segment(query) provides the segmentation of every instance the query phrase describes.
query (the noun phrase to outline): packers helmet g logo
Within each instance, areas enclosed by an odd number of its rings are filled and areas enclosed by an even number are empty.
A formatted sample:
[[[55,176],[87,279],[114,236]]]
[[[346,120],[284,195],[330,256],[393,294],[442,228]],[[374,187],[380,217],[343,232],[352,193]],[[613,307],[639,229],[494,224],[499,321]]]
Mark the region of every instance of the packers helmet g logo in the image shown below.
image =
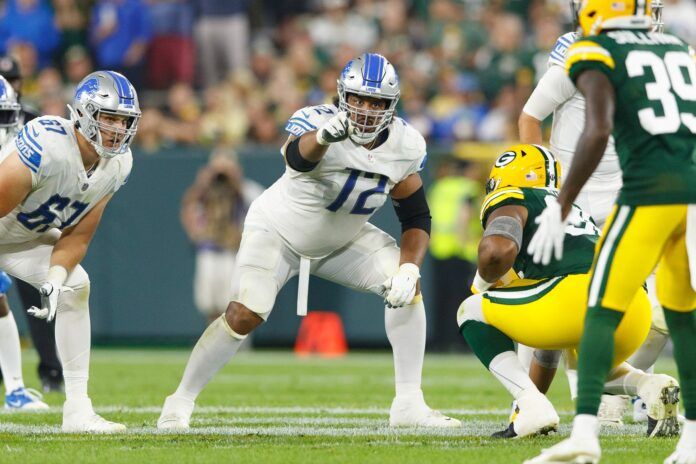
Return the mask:
[[[499,156],[495,163],[496,168],[497,167],[503,167],[509,164],[514,161],[517,155],[514,151],[507,151],[505,152]]]
[[[505,187],[529,187],[558,188],[560,179],[560,165],[550,151],[540,145],[526,144],[521,144],[509,148],[496,159],[486,184],[487,193]]]

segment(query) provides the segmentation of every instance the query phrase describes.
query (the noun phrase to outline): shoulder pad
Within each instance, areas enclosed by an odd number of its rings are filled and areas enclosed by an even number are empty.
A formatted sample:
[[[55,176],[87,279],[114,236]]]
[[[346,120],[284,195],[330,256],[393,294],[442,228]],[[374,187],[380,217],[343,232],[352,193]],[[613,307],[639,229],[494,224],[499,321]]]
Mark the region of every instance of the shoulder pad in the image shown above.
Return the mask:
[[[418,159],[422,158],[426,153],[426,142],[423,136],[412,126],[407,122],[401,118],[395,117],[392,124],[397,126],[401,132],[401,138],[400,145],[404,154],[409,158]]]
[[[522,205],[524,204],[524,193],[520,188],[514,187],[505,187],[496,190],[490,193],[485,197],[481,207],[480,218],[482,224],[485,228],[485,223],[488,216],[491,213],[501,206],[513,204]]]
[[[592,62],[604,65],[610,69],[615,69],[615,64],[614,59],[609,51],[592,38],[585,38],[574,43],[568,50],[565,63],[565,70],[569,73],[574,64],[582,62]]]
[[[35,173],[42,171],[43,175],[50,174],[57,165],[56,160],[60,160],[68,144],[72,144],[72,135],[67,131],[72,130],[72,125],[65,119],[53,116],[42,116],[29,122],[18,132],[15,143],[21,161]]]
[[[338,110],[334,105],[317,105],[303,108],[295,112],[287,122],[285,129],[289,133],[298,137],[307,132],[316,131],[321,124],[326,120],[337,114]]]
[[[577,33],[573,32],[570,32],[563,35],[558,38],[549,55],[548,63],[548,67],[555,65],[560,66],[564,66],[566,56],[568,49],[577,39]]]

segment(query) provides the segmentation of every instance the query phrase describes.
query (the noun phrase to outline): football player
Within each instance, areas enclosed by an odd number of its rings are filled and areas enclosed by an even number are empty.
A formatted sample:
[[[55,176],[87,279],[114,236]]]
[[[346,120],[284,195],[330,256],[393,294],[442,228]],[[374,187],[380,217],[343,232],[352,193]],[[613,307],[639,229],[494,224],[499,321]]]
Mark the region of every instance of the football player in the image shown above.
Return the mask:
[[[584,0],[575,4],[582,37],[568,49],[565,66],[570,77],[586,99],[585,124],[571,167],[557,200],[550,201],[539,219],[539,226],[528,249],[536,263],[548,263],[563,256],[563,232],[574,220],[568,216],[574,200],[601,158],[609,137],[613,132],[623,174],[623,185],[598,246],[597,257],[592,270],[585,327],[579,351],[577,413],[570,438],[544,451],[530,462],[598,462],[601,455],[597,414],[601,394],[614,351],[614,337],[617,326],[632,316],[631,298],[655,267],[657,293],[674,346],[674,354],[681,380],[686,419],[684,431],[675,451],[665,463],[696,463],[696,356],[694,310],[696,304],[695,221],[693,210],[696,203],[696,160],[696,65],[687,45],[675,36],[652,32],[651,6],[648,0]],[[664,415],[675,416],[679,390],[676,384],[663,386],[662,405],[656,406]],[[675,418],[670,421],[676,431],[678,424]]]
[[[522,144],[511,147],[498,158],[491,172],[487,185],[487,195],[482,205],[481,216],[484,232],[478,251],[478,272],[474,281],[475,294],[462,302],[457,315],[460,332],[479,359],[516,399],[516,407],[507,431],[501,436],[518,437],[547,432],[556,428],[559,418],[550,402],[535,386],[514,351],[514,342],[545,350],[576,349],[582,333],[590,268],[599,231],[591,217],[574,204],[571,211],[573,222],[565,230],[563,239],[569,251],[562,260],[544,265],[535,264],[525,249],[537,228],[536,219],[549,201],[555,201],[561,170],[558,162],[548,150],[539,145]],[[612,393],[640,393],[651,406],[658,401],[657,395],[664,385],[672,385],[675,379],[662,375],[649,375],[622,362],[644,341],[650,322],[650,306],[645,291],[637,288],[631,301],[631,317],[625,318],[617,332],[617,348],[611,365],[616,367],[610,376],[616,385]],[[663,435],[663,416],[656,415],[648,430],[648,435]]]
[[[97,71],[87,76],[78,86],[70,110],[70,120],[52,116],[40,117],[29,122],[3,150],[0,155],[0,258],[0,268],[9,274],[38,288],[42,296],[42,306],[30,308],[29,312],[39,318],[56,321],[56,342],[64,370],[66,400],[63,409],[62,429],[67,432],[93,432],[106,433],[124,430],[125,426],[105,420],[95,413],[87,393],[90,347],[90,323],[88,302],[90,283],[87,273],[79,264],[85,255],[108,201],[127,179],[132,165],[132,157],[129,147],[135,135],[140,114],[136,92],[128,80],[120,74],[109,71]]]
[[[6,295],[7,291],[11,285],[11,281],[5,272],[0,270],[0,366],[5,384],[5,409],[17,410],[45,409],[49,406],[41,401],[41,395],[34,390],[25,388],[23,381],[19,335],[14,317],[9,307]],[[0,147],[4,146],[12,140],[19,126],[19,120],[21,108],[14,90],[4,77],[0,77]]]
[[[558,157],[564,172],[568,172],[584,123],[585,100],[583,96],[576,88],[564,71],[565,58],[568,48],[577,40],[578,32],[571,32],[559,37],[549,56],[548,67],[523,109],[519,119],[520,140],[524,143],[542,144],[541,122],[553,112],[553,119],[550,141],[551,150]],[[621,172],[613,138],[610,137],[602,159],[576,198],[575,203],[592,217],[600,229],[604,225],[621,185]],[[653,324],[645,342],[627,362],[638,369],[650,370],[666,343],[668,336],[661,307],[655,295],[654,274],[648,280],[649,295],[653,310]],[[520,344],[518,352],[524,364],[530,366],[530,376],[544,393],[548,389],[555,373],[560,353],[537,351],[532,354],[532,350]],[[628,405],[628,397],[622,396],[603,395],[599,413],[600,423],[621,426],[623,413]],[[577,397],[577,372],[572,364],[567,364],[566,369],[572,398]],[[662,27],[661,14],[662,0],[652,0],[654,29],[660,31]],[[566,357],[566,362],[573,358]]]
[[[285,173],[252,204],[246,217],[233,285],[233,298],[224,315],[208,327],[194,348],[178,388],[165,402],[158,424],[159,428],[187,428],[196,398],[207,383],[235,354],[246,337],[270,315],[277,293],[289,279],[300,273],[300,293],[306,294],[306,278],[309,273],[351,288],[376,294],[385,299],[385,327],[394,355],[396,393],[390,412],[390,426],[460,427],[460,422],[430,409],[425,403],[421,389],[421,374],[425,343],[425,310],[419,287],[420,267],[429,242],[430,216],[419,172],[426,161],[426,146],[423,137],[405,121],[394,115],[400,92],[399,79],[393,66],[382,55],[367,53],[347,63],[338,80],[338,106],[326,105],[302,108],[292,115],[285,128],[290,134],[281,151],[287,165]],[[389,235],[366,221],[390,196],[402,226],[401,247]]]

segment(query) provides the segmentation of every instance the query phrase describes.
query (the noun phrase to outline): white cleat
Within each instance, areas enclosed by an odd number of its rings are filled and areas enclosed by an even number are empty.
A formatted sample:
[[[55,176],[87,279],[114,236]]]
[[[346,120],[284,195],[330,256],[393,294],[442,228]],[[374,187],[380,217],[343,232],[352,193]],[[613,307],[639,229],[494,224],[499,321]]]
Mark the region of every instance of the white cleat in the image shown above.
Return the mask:
[[[645,402],[648,419],[648,426],[647,435],[650,437],[658,437],[675,436],[679,434],[678,408],[679,394],[680,389],[676,380],[669,376],[662,374],[649,374],[645,379],[640,381],[638,387],[638,394]]]
[[[109,421],[96,414],[93,409],[90,398],[76,400],[66,400],[63,407],[63,418],[62,431],[70,433],[115,433],[126,431],[126,426],[122,424]]]
[[[42,401],[43,397],[42,394],[35,390],[30,388],[20,387],[7,394],[6,393],[4,407],[9,410],[16,411],[36,411],[45,410],[50,407]]]
[[[550,448],[542,450],[541,454],[531,459],[524,461],[524,464],[558,464],[562,463],[583,464],[597,464],[601,456],[601,451],[598,438],[592,437],[575,438],[572,436],[564,440]]]
[[[630,398],[625,395],[612,395],[602,394],[601,401],[597,416],[599,422],[601,426],[619,427],[624,425],[623,417],[630,403]]]
[[[537,390],[529,389],[522,392],[514,403],[509,426],[505,431],[498,432],[492,436],[498,438],[513,438],[547,434],[557,429],[560,419],[553,406],[547,398]]]
[[[459,420],[446,416],[439,411],[433,410],[426,405],[421,391],[408,396],[404,395],[395,397],[390,408],[390,416],[389,425],[392,427],[435,427],[448,428],[461,427],[461,423]]]
[[[178,396],[170,395],[165,400],[161,414],[157,422],[157,428],[163,430],[185,430],[189,428],[190,418],[192,414],[195,404],[194,402]]]
[[[678,443],[676,450],[669,457],[665,459],[664,464],[696,464],[696,448],[692,447],[690,448],[684,447],[680,447]]]
[[[633,404],[633,422],[637,423],[642,422],[648,422],[647,409],[645,403],[640,397],[635,397]]]

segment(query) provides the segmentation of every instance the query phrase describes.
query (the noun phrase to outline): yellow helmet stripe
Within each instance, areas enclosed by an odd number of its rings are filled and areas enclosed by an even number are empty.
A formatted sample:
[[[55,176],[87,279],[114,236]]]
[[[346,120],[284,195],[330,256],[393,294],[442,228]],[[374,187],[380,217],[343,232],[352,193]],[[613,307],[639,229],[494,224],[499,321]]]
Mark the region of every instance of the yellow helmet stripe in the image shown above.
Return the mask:
[[[533,146],[537,148],[540,152],[544,158],[545,162],[546,173],[545,186],[557,188],[558,186],[558,176],[557,167],[553,155],[545,148],[539,145],[534,144]],[[553,181],[553,185],[551,185],[552,179]]]
[[[495,191],[490,193],[484,200],[482,207],[481,206],[480,220],[483,220],[485,214],[488,209],[507,199],[512,198],[517,199],[524,200],[524,193],[519,188],[511,187],[507,187]]]

